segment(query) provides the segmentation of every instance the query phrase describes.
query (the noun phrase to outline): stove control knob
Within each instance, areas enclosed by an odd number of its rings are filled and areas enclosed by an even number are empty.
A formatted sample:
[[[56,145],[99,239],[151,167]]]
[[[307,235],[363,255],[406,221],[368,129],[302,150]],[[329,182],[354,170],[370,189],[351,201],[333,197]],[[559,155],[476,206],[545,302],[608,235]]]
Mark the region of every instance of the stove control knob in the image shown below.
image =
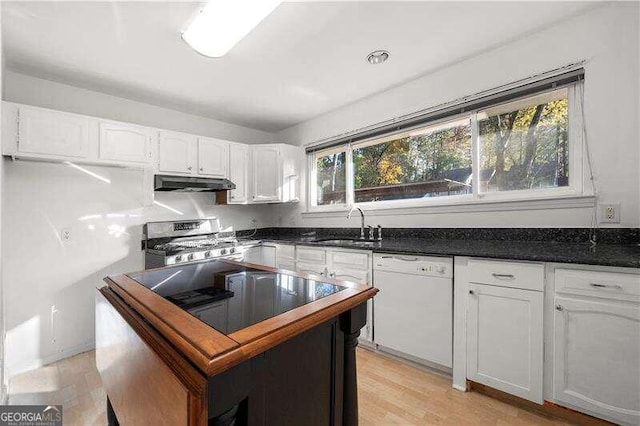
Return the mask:
[[[206,253],[205,251],[204,257],[206,258],[210,258],[212,253],[211,251],[207,251]]]
[[[187,256],[187,261],[190,261],[194,259],[194,254],[192,253]]]
[[[221,249],[220,251],[220,255],[226,255],[227,253],[227,249]]]
[[[445,267],[443,266],[436,266],[436,268],[435,268],[437,273],[442,275],[443,274],[445,273]]]
[[[175,262],[177,263],[182,262],[182,257],[183,256],[179,255],[175,257]]]
[[[232,254],[236,252],[236,249],[233,247],[232,246],[229,250],[229,253]]]

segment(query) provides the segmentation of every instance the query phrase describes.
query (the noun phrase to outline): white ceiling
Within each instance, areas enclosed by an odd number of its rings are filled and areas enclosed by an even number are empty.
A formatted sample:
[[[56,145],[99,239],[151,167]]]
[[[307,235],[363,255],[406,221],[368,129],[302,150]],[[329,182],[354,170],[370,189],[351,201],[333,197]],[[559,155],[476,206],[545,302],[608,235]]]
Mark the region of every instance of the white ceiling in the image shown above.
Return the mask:
[[[180,32],[199,7],[199,3],[135,2],[21,2],[3,2],[2,25],[3,46],[7,68],[35,76],[267,131],[278,131],[447,65],[500,45],[592,7],[592,2],[313,2],[284,3],[222,59],[209,59],[195,53],[180,39]],[[375,49],[388,49],[392,56],[386,64],[370,65],[364,58]]]

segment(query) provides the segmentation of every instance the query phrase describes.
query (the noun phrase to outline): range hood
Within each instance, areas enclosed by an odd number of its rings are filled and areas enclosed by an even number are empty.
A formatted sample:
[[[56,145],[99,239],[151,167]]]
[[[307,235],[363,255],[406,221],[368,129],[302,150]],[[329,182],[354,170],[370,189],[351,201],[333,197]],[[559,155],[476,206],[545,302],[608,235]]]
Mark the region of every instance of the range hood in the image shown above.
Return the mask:
[[[215,192],[235,189],[236,185],[227,179],[219,178],[209,178],[167,175],[155,175],[154,180],[154,191],[196,192]]]

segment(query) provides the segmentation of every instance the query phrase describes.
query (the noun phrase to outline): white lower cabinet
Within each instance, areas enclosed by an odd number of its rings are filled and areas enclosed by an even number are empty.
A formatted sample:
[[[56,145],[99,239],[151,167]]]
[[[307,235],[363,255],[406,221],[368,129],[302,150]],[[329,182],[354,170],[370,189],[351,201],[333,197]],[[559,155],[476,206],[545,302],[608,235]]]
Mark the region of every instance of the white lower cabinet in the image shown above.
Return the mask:
[[[262,247],[260,246],[255,246],[247,249],[244,253],[244,262],[248,263],[257,264],[262,264]]]
[[[468,288],[467,335],[467,377],[471,380],[540,404],[543,402],[543,292],[471,283]]]
[[[640,275],[560,270],[556,274],[556,295],[554,300],[553,349],[553,398],[556,403],[580,410],[617,423],[639,425],[640,421],[640,305],[637,300],[640,288]],[[587,290],[591,296],[601,297],[581,297]]]

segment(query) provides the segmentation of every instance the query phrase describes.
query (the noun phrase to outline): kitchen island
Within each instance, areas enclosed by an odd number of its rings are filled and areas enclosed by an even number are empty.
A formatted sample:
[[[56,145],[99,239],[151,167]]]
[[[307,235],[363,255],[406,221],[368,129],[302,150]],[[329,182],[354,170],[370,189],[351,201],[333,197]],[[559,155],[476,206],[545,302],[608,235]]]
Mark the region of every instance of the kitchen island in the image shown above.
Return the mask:
[[[232,425],[258,424],[357,425],[358,413],[356,379],[355,350],[359,333],[366,320],[366,301],[376,295],[377,289],[365,285],[330,280],[326,278],[226,260],[217,260],[162,268],[105,278],[106,285],[96,293],[96,363],[108,396],[107,407],[110,424]]]

